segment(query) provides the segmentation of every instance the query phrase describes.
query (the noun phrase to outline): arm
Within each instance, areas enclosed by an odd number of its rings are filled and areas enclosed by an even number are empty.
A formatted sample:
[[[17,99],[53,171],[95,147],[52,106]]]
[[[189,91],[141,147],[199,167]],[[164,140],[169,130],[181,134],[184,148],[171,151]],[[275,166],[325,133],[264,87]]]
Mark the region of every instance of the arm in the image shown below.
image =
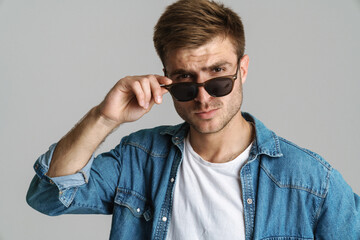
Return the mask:
[[[68,175],[76,173],[85,166],[96,149],[106,137],[110,133],[121,124],[125,122],[129,122],[137,120],[150,110],[154,103],[161,103],[163,94],[168,91],[160,87],[159,83],[166,84],[172,80],[156,75],[149,75],[143,76],[127,77],[119,81],[109,92],[102,103],[91,110],[69,133],[62,138],[55,149],[47,176],[54,177]]]
[[[121,144],[113,151],[99,155],[94,160],[93,153],[106,136],[122,123],[137,120],[152,108],[154,103],[161,103],[162,97],[167,91],[159,86],[171,82],[171,80],[160,76],[149,75],[145,76],[128,77],[120,80],[109,92],[102,103],[90,110],[88,114],[66,135],[57,144],[50,147],[49,151],[41,156],[36,162],[34,167],[37,174],[33,179],[27,194],[27,203],[39,211],[49,215],[56,215],[66,213],[111,213],[112,196],[116,189],[117,177],[120,173],[121,167],[119,161]]]
[[[328,192],[321,208],[315,233],[316,239],[360,239],[360,197],[352,191],[351,187],[347,184],[338,171],[332,170],[329,183]]]

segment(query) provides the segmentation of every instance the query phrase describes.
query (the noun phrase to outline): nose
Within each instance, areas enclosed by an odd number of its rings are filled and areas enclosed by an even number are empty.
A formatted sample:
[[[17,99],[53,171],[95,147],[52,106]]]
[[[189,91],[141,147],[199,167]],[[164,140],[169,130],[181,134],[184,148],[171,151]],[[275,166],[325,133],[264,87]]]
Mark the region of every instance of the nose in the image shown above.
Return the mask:
[[[196,98],[195,97],[194,101],[201,102],[205,102],[209,101],[210,97],[211,98],[213,97],[205,90],[204,86],[199,86],[198,88],[198,92]]]

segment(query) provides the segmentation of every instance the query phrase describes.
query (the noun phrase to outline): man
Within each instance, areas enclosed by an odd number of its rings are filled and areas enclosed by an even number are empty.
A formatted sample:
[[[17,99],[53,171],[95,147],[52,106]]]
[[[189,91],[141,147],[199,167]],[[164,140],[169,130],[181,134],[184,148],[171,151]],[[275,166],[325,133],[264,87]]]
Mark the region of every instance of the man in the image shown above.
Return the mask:
[[[169,6],[156,25],[154,35],[155,47],[163,63],[165,76],[151,75],[125,77],[117,82],[100,104],[96,106],[66,135],[37,160],[34,167],[37,174],[34,178],[28,191],[27,200],[32,207],[48,215],[75,213],[91,213],[114,214],[110,239],[320,239],[360,239],[360,199],[343,180],[339,173],[318,155],[279,137],[251,115],[240,111],[242,102],[242,88],[247,76],[249,57],[244,54],[245,38],[241,20],[233,11],[220,4],[203,0],[181,0]],[[123,138],[120,144],[111,151],[94,157],[93,153],[109,133],[126,122],[136,121],[149,111],[154,104],[161,104],[163,95],[168,91],[172,94],[176,111],[186,122],[177,126],[163,126],[137,132]]]

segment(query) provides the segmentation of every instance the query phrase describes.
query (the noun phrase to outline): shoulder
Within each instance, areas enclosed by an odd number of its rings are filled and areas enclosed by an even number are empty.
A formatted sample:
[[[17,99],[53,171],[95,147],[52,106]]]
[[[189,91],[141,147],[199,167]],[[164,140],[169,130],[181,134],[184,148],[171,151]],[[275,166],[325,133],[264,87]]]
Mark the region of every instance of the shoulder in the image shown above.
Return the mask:
[[[279,137],[280,146],[283,156],[284,159],[291,164],[293,164],[298,165],[303,167],[308,166],[308,167],[312,166],[312,168],[317,168],[318,167],[325,170],[326,171],[332,170],[331,166],[323,157],[316,153],[308,149],[301,147],[294,143],[281,137]]]
[[[300,147],[292,142],[278,136],[281,152],[281,156],[274,158],[264,158],[261,162],[261,167],[276,184],[280,187],[297,189],[306,191],[321,197],[325,197],[328,188],[330,176],[333,170],[330,164],[318,154],[305,148]]]

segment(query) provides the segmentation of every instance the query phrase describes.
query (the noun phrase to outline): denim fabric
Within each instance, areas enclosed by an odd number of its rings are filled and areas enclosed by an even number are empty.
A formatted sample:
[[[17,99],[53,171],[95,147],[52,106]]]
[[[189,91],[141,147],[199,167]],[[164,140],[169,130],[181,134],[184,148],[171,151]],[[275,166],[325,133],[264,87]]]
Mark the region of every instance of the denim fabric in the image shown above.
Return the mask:
[[[123,138],[120,144],[111,151],[92,158],[83,170],[73,175],[56,178],[50,178],[46,176],[51,157],[56,145],[52,145],[49,150],[37,160],[34,166],[36,174],[31,183],[27,196],[27,203],[38,211],[48,215],[73,214],[113,214],[110,239],[165,239],[170,221],[174,186],[181,161],[185,138],[189,128],[187,123],[175,126],[164,126],[140,131]],[[243,195],[246,239],[286,240],[307,239],[352,239],[360,239],[360,199],[345,182],[339,173],[317,154],[302,148],[278,136],[249,114],[243,113],[244,118],[255,123],[256,135],[248,161],[241,170],[241,181]]]

